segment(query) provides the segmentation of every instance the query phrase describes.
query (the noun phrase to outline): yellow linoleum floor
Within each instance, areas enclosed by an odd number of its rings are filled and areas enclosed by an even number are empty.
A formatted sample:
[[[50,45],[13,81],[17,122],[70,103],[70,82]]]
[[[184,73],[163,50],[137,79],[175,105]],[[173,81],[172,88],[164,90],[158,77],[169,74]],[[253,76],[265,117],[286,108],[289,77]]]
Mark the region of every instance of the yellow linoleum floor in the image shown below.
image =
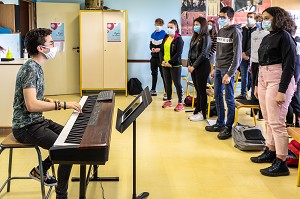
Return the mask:
[[[300,197],[300,187],[296,187],[296,181],[297,169],[290,169],[291,175],[286,177],[278,177],[274,178],[262,176],[258,170],[270,164],[255,164],[250,162],[249,157],[260,154],[260,152],[243,152],[233,147],[232,139],[221,141],[216,138],[217,133],[205,132],[204,127],[208,124],[204,121],[198,122],[191,122],[187,118],[190,113],[176,112],[171,108],[165,110],[161,108],[162,102],[162,93],[153,98],[153,102],[137,120],[137,194],[147,190],[150,194],[149,199],[279,199],[295,199]],[[102,182],[105,199],[132,199],[132,126],[121,135],[115,128],[115,120],[117,108],[124,109],[134,97],[119,94],[116,98],[116,102],[109,160],[104,166],[99,167],[99,176],[120,176],[120,182]],[[39,182],[32,180],[13,180],[11,187],[11,192],[7,194],[5,189],[0,194],[0,199],[36,199],[41,198]],[[34,149],[15,149],[14,154],[13,175],[27,175],[33,166],[37,166],[37,158]],[[46,117],[64,125],[71,114],[71,110],[64,110],[45,113]],[[87,199],[103,199],[100,182],[91,182],[87,188]],[[7,170],[8,149],[0,155],[0,183],[4,182]],[[79,182],[69,182],[69,199],[78,199],[79,191]],[[240,123],[253,125],[253,120],[245,114],[246,109],[242,109],[239,115]],[[81,98],[77,95],[54,96],[61,101],[77,101]],[[74,164],[71,176],[79,176],[79,166]],[[47,157],[47,151],[43,150],[43,156]],[[55,192],[52,192],[51,198],[55,199]],[[260,126],[264,127],[264,122],[259,122]],[[0,142],[4,137],[0,134]]]

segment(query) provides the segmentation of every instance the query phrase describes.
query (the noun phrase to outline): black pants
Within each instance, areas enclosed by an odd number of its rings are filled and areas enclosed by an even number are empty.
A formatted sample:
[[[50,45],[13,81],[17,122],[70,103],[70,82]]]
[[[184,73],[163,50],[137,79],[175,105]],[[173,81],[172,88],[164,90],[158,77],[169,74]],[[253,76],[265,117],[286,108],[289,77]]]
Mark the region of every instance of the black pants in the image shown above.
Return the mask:
[[[191,74],[192,79],[197,93],[197,102],[196,107],[194,111],[194,114],[196,114],[200,112],[201,111],[203,115],[203,118],[206,119],[207,98],[206,89],[207,80],[210,72],[210,64],[209,59],[205,59],[202,63],[200,67],[195,69]]]
[[[290,104],[288,108],[288,112],[286,117],[286,121],[288,124],[292,124],[294,120],[294,113],[296,117],[295,126],[299,127],[299,124],[298,117],[300,117],[300,81],[298,81],[297,85],[297,89],[293,96]]]
[[[164,76],[163,75],[161,63],[159,57],[152,57],[150,60],[151,71],[152,79],[152,89],[150,90],[156,90],[157,81],[158,75],[158,67],[163,81],[164,87],[165,88]]]
[[[172,81],[173,81],[176,88],[177,93],[178,97],[178,103],[182,103],[182,96],[183,94],[181,82],[181,70],[182,70],[181,66],[177,67],[162,67],[163,75],[164,75],[165,87],[167,95],[167,100],[171,100],[172,94]]]
[[[259,68],[259,63],[252,62],[251,69],[252,70],[251,77],[251,99],[256,101],[258,102],[259,100],[255,97],[254,92],[256,80],[258,78]],[[257,114],[258,111],[259,117],[261,119],[263,118],[261,110],[257,109],[254,109],[255,114]],[[250,116],[253,117],[252,111],[251,110]]]
[[[13,129],[14,136],[19,142],[27,144],[31,144],[36,145],[44,149],[48,150],[52,147],[63,128],[61,125],[56,123],[51,120],[44,120],[42,122],[24,127],[20,129]],[[58,182],[56,190],[57,199],[66,199],[67,197],[68,182],[70,174],[72,167],[72,165],[60,164],[58,168]],[[43,170],[46,171],[52,166],[52,163],[49,156],[43,161]]]

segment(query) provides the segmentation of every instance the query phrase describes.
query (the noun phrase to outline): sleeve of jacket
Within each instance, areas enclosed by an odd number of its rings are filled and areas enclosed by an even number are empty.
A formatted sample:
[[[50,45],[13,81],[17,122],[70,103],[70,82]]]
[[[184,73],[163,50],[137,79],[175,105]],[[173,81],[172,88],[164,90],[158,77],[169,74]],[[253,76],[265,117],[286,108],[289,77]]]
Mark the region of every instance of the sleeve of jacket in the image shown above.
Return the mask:
[[[236,29],[236,31],[234,35],[233,36],[233,60],[231,66],[229,68],[227,73],[230,77],[234,75],[241,62],[242,58],[242,34],[240,30]]]
[[[160,46],[159,59],[160,57],[160,65],[162,63],[164,55],[164,40]]]
[[[173,66],[174,64],[175,63],[176,63],[179,57],[181,57],[183,50],[184,41],[183,40],[181,36],[176,39],[178,39],[177,44],[177,51],[171,58],[168,62],[169,64]]]
[[[279,89],[278,91],[282,93],[285,93],[290,83],[291,79],[294,74],[295,68],[296,50],[296,46],[295,42],[289,34],[290,33],[286,32],[285,33],[282,38],[281,43],[281,49],[283,72],[282,70],[281,80],[279,84]]]
[[[207,58],[208,53],[210,49],[211,44],[211,40],[209,36],[207,35],[202,36],[203,40],[202,44],[201,49],[197,49],[202,51],[201,52],[199,56],[193,64],[194,69],[195,68],[199,68],[204,59]]]

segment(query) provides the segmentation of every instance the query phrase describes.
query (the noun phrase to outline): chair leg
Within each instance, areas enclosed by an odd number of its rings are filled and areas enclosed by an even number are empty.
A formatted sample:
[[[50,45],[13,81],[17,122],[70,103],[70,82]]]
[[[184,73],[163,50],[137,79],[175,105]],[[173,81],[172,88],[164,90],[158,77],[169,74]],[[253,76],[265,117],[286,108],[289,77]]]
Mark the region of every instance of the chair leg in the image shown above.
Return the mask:
[[[297,183],[297,186],[300,187],[300,166],[298,168]],[[299,164],[297,165],[300,165],[300,159],[299,160]]]
[[[210,117],[210,109],[211,99],[210,98],[212,97],[208,96],[208,100],[207,107],[208,105],[207,115],[207,119],[211,118]]]
[[[193,87],[193,91],[192,102],[192,108],[194,108],[194,104],[195,92],[195,87]]]
[[[7,188],[7,192],[10,192],[10,183],[12,167],[12,162],[13,148],[10,148],[9,154],[9,158],[8,173],[8,177]]]
[[[45,189],[44,182],[43,173],[42,158],[40,150],[38,146],[35,146],[36,151],[38,156],[39,168],[40,174],[41,178],[40,176],[41,189],[42,195],[42,199],[45,199]]]
[[[235,113],[234,122],[234,126],[236,126],[238,122],[238,114],[239,108],[236,108]]]
[[[254,121],[255,127],[257,125],[256,118],[256,116],[253,108],[251,108],[252,113]]]

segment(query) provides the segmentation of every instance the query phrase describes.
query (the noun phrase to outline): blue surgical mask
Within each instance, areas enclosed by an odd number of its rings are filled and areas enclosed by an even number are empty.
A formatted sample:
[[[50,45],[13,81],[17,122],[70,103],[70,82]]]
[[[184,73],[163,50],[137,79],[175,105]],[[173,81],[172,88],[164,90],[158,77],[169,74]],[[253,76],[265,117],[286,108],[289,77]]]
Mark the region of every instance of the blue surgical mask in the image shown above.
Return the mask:
[[[256,27],[259,29],[263,28],[262,27],[262,23],[260,22],[256,22]]]
[[[201,27],[199,26],[194,26],[194,32],[199,33],[201,29]]]
[[[254,24],[255,22],[256,21],[252,18],[247,18],[247,24],[250,25]]]
[[[227,25],[228,22],[227,19],[224,19],[220,18],[219,17],[218,22],[220,25],[221,26],[223,27]]]
[[[265,30],[269,31],[271,28],[272,21],[271,23],[271,21],[267,21],[263,20],[262,24],[262,28]]]
[[[209,31],[212,30],[212,25],[208,25],[208,29]]]
[[[175,30],[170,28],[169,27],[166,31],[167,34],[170,35],[175,35]]]
[[[155,30],[159,32],[160,31],[162,30],[162,26],[155,26]]]

